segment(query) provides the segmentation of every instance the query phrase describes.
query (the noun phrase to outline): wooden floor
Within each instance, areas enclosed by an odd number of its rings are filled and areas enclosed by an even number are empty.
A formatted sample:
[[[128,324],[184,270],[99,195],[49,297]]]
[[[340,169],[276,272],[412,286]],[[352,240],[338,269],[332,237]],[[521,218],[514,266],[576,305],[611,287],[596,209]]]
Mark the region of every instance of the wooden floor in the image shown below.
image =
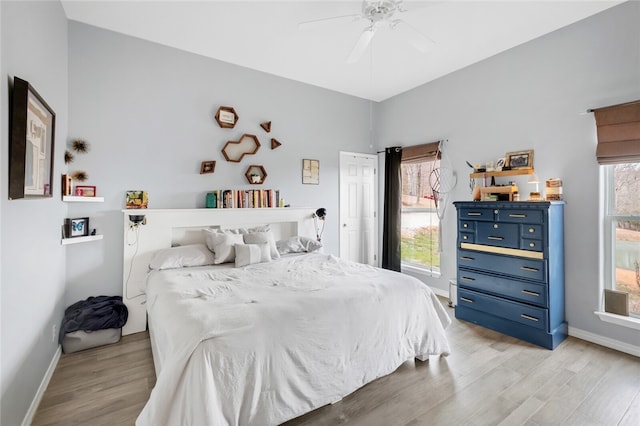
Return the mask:
[[[285,426],[304,425],[479,425],[619,425],[640,426],[640,359],[571,337],[552,352],[465,322],[454,319],[448,331],[452,352],[449,357],[436,357],[427,362],[407,362],[391,375],[381,378],[353,393],[337,404],[326,406],[288,422]],[[155,377],[148,335],[140,333],[123,337],[119,343],[72,354],[63,354],[36,414],[33,425],[133,425],[148,397],[155,381]]]

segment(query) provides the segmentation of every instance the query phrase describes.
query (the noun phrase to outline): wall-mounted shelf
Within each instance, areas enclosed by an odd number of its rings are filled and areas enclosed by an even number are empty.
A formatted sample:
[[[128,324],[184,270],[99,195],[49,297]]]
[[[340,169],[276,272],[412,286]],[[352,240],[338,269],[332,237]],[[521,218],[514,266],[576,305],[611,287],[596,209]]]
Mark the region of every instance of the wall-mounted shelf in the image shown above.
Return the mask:
[[[523,175],[529,175],[534,174],[534,168],[527,168],[525,169],[518,169],[498,171],[480,172],[475,172],[470,174],[470,178],[481,178],[486,177],[503,177]]]
[[[66,245],[82,243],[99,240],[103,240],[103,235],[89,235],[89,236],[66,238],[61,239],[61,245]]]
[[[222,152],[226,160],[230,162],[240,162],[245,155],[253,155],[258,151],[261,145],[256,136],[252,134],[243,134],[239,141],[228,141],[223,148]]]
[[[263,184],[267,176],[267,172],[262,165],[250,165],[246,171],[245,175],[247,179],[250,184]]]
[[[95,203],[99,203],[104,202],[104,197],[97,197],[77,196],[63,196],[63,202],[76,202]]]

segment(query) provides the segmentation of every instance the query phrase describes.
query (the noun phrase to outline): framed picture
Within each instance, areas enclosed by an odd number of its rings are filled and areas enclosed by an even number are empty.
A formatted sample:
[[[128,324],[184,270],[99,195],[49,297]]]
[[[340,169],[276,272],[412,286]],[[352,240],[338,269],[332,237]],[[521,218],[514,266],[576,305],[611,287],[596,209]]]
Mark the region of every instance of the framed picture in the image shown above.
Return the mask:
[[[136,190],[126,191],[126,209],[138,209],[147,208],[148,204],[148,196],[146,191]]]
[[[303,159],[302,162],[302,184],[319,184],[319,160]]]
[[[201,165],[200,174],[205,174],[214,173],[216,161],[202,161]]]
[[[505,154],[506,162],[505,166],[509,167],[512,169],[520,169],[533,168],[533,162],[534,150],[525,150],[527,151],[509,152]]]
[[[11,111],[9,155],[9,199],[52,197],[52,190],[54,158],[55,113],[38,93],[27,81],[14,76],[11,106]]]
[[[69,218],[65,220],[66,230],[66,238],[80,237],[89,235],[89,217],[83,218]]]
[[[74,195],[78,196],[91,197],[95,197],[96,195],[96,186],[89,186],[77,185],[75,188]]]

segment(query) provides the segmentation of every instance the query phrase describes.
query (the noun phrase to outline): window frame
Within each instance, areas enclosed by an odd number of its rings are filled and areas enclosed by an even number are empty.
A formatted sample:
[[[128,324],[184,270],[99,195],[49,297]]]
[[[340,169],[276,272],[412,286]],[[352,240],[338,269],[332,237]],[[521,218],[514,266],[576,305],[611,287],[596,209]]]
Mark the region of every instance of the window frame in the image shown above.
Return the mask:
[[[619,221],[640,221],[640,214],[616,214],[615,207],[615,179],[614,172],[616,164],[602,165],[604,172],[604,177],[603,190],[604,194],[603,231],[604,246],[603,259],[604,278],[603,283],[604,289],[615,290],[616,275],[615,264],[615,223]],[[632,313],[630,310],[628,318],[634,323],[640,323],[640,312]],[[600,315],[603,320],[608,321],[601,316],[604,312],[604,292],[600,289]],[[638,328],[637,325],[632,328]]]
[[[441,277],[441,265],[437,267],[425,265],[413,262],[403,260],[401,255],[401,270],[405,272],[409,272],[436,278]],[[414,209],[410,207],[409,208],[401,207],[401,227],[402,225],[402,214],[407,210],[416,210],[436,214],[438,230],[438,244],[441,245],[441,220],[437,215],[437,209],[425,208],[423,207]],[[426,157],[422,160],[411,159],[405,161],[401,161],[401,166],[411,164],[433,162],[439,163],[430,169],[434,170],[436,168],[440,167],[441,159],[437,156],[430,158]]]

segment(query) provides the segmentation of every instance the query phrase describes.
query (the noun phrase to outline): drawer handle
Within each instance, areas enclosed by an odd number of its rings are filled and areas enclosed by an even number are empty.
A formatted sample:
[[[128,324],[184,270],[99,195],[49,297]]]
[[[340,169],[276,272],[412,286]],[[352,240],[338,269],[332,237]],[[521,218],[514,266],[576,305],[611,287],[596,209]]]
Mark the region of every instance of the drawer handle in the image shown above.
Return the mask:
[[[486,237],[490,240],[494,240],[501,241],[505,238],[502,237],[490,236]]]
[[[494,214],[496,214],[496,216],[499,212],[500,211],[496,209],[495,211],[494,209]]]
[[[537,322],[539,322],[539,319],[532,316],[531,316],[525,314],[521,314],[520,316],[525,319]]]
[[[467,215],[470,216],[481,216],[482,214],[478,212],[468,212]]]
[[[466,236],[465,234],[463,237],[464,240],[467,240],[468,238],[467,234]]]
[[[467,222],[466,224],[465,222],[463,225],[464,228],[467,228],[468,226]]]
[[[493,227],[495,229],[496,229],[500,226],[498,224],[494,224]]]
[[[470,299],[464,297],[460,297],[460,300],[466,302],[470,303],[474,303],[474,301]]]
[[[520,269],[525,271],[534,272],[539,272],[539,269],[529,267],[525,266],[521,266]]]
[[[520,291],[524,294],[539,297],[537,296],[541,296],[540,295],[539,293],[526,290],[524,290]]]
[[[463,260],[468,261],[472,261],[476,259],[473,258],[465,256],[461,256],[460,259]]]
[[[532,242],[528,245],[532,248],[535,247],[535,243]]]
[[[534,228],[529,228],[529,233],[534,233],[535,232]]]
[[[475,278],[474,278],[463,276],[462,275],[460,279],[464,281],[468,281],[471,282],[475,281]]]
[[[526,214],[509,214],[509,217],[516,218],[526,218]]]

